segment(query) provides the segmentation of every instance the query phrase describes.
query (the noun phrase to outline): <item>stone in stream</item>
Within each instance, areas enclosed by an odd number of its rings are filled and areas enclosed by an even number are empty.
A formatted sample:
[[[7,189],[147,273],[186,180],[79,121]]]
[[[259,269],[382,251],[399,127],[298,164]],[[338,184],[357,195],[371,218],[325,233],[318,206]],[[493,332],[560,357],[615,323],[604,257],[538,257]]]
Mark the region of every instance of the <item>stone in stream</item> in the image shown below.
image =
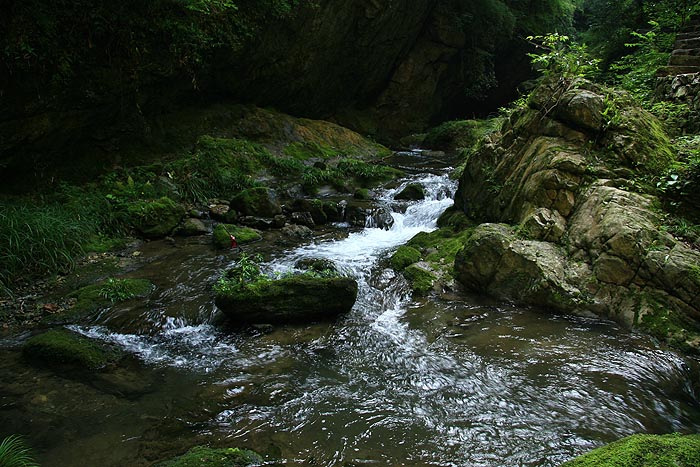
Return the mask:
[[[236,267],[227,271],[215,286],[215,303],[234,324],[269,324],[305,323],[318,321],[331,320],[351,309],[357,299],[358,285],[355,279],[343,276],[334,268],[327,268],[320,270],[310,266],[305,272],[275,279],[262,274],[257,266],[246,257],[241,259]]]

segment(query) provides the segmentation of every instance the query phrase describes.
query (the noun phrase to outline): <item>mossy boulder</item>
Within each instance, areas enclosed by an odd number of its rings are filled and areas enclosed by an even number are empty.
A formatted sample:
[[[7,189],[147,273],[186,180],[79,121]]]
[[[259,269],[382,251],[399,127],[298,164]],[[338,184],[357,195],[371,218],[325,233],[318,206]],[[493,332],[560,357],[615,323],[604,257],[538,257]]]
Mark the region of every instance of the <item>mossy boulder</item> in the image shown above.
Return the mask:
[[[395,199],[400,200],[408,200],[410,201],[421,200],[425,198],[425,191],[422,185],[418,183],[411,183],[404,187],[397,195],[396,193]]]
[[[167,197],[163,197],[157,200],[142,200],[131,203],[127,209],[131,224],[137,232],[147,238],[160,238],[169,235],[178,225],[185,215],[185,208]]]
[[[602,447],[564,463],[561,467],[651,467],[694,467],[700,465],[700,435],[696,434],[686,435],[675,434],[663,435],[655,435],[639,434],[625,438]]]
[[[230,224],[217,224],[213,232],[213,241],[215,246],[220,249],[230,248],[230,238],[229,233],[235,236],[238,244],[241,245],[261,240],[262,236],[259,230],[247,227]]]
[[[216,294],[215,303],[235,324],[255,324],[259,323],[278,324],[310,322],[333,319],[351,309],[357,299],[358,285],[354,279],[341,276],[334,272],[327,274],[320,274],[312,271],[278,279],[273,279],[260,275],[248,282],[235,277],[223,278],[215,287]]]
[[[244,467],[263,464],[263,459],[259,454],[251,450],[236,448],[219,448],[219,449],[202,446],[198,446],[192,448],[186,453],[173,459],[155,465],[158,467]]]
[[[178,234],[184,236],[194,236],[206,234],[209,230],[202,220],[197,218],[191,217],[185,219],[180,226],[177,231]]]
[[[77,369],[96,370],[103,368],[118,361],[122,356],[121,352],[76,333],[62,329],[53,329],[41,334],[32,337],[25,342],[22,348],[23,355],[32,361],[42,365],[51,366],[57,365],[73,367]]]
[[[251,216],[271,218],[282,213],[282,208],[278,202],[274,191],[268,188],[262,187],[256,187],[248,189],[242,191],[232,198],[230,204],[230,208],[233,209],[243,216]]]
[[[411,246],[401,245],[390,258],[390,263],[392,268],[397,271],[402,271],[411,264],[418,262],[421,258],[421,252]]]
[[[410,284],[414,294],[421,296],[428,294],[432,290],[437,278],[433,272],[426,267],[426,265],[420,263],[416,263],[410,265],[403,270],[403,274]]]

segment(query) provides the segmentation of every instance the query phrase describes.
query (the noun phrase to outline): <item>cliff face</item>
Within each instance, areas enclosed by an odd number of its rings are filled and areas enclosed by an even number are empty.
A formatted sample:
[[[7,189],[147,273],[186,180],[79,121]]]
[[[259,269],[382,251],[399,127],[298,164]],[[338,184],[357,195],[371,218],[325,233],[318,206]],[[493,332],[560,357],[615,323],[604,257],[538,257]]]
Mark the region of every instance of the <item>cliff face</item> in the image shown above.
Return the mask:
[[[514,113],[501,130],[485,141],[481,150],[469,158],[456,195],[456,206],[479,223],[454,262],[457,279],[467,288],[517,302],[606,317],[630,327],[638,327],[688,351],[700,353],[700,253],[669,234],[663,226],[664,218],[658,198],[638,188],[646,177],[661,174],[674,157],[667,138],[655,118],[630,102],[625,96],[583,81],[551,80],[541,85],[531,96],[528,107]]]
[[[295,115],[329,119],[386,142],[419,130],[456,111],[470,113],[464,106],[478,98],[492,99],[488,105],[504,104],[478,87],[468,91],[467,87],[480,80],[492,82],[491,67],[508,75],[496,95],[501,96],[530,71],[521,53],[493,55],[497,59],[481,59],[498,50],[518,50],[509,39],[515,20],[506,6],[509,30],[498,34],[484,26],[480,33],[474,24],[491,24],[490,13],[471,3],[446,0],[322,0],[295,3],[290,13],[251,19],[258,29],[234,33],[241,41],[212,46],[202,54],[187,49],[189,39],[216,42],[214,35],[199,38],[196,28],[177,33],[177,27],[199,24],[208,33],[227,24],[213,15],[195,23],[177,23],[179,17],[170,4],[159,4],[161,9],[150,14],[170,14],[154,34],[138,21],[141,11],[127,17],[145,30],[123,35],[124,24],[93,24],[84,18],[85,44],[80,34],[67,41],[66,56],[55,67],[70,66],[71,73],[60,79],[50,73],[40,78],[32,68],[0,75],[0,167],[0,176],[11,177],[45,168],[47,178],[52,168],[70,159],[98,162],[108,166],[121,162],[119,152],[140,142],[152,152],[177,150],[169,141],[162,141],[158,125],[163,116],[193,106],[224,101],[271,106]],[[63,10],[61,28],[72,18]],[[67,52],[85,46],[85,54]],[[464,18],[469,18],[473,25],[465,27]],[[20,23],[14,34],[21,36]],[[247,6],[254,12],[261,6]],[[112,41],[110,34],[121,34]]]

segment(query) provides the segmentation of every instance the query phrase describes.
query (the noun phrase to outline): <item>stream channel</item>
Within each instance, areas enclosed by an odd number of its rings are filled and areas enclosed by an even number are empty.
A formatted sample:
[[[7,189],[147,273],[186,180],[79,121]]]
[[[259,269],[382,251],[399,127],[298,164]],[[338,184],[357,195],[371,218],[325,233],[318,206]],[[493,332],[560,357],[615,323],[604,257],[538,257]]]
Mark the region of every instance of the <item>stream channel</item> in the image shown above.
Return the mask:
[[[700,428],[700,402],[691,381],[698,378],[696,364],[642,336],[604,320],[563,315],[547,310],[514,306],[481,297],[450,293],[413,299],[403,279],[387,268],[386,258],[418,232],[435,230],[437,216],[451,204],[456,184],[441,171],[431,170],[409,176],[425,186],[428,198],[401,208],[390,231],[375,228],[355,229],[340,225],[304,244],[285,248],[250,245],[246,250],[265,254],[267,270],[285,272],[301,257],[327,257],[359,281],[359,299],[350,313],[332,323],[259,329],[236,329],[223,322],[213,302],[212,285],[225,267],[236,261],[233,254],[212,249],[210,237],[178,240],[176,246],[159,241],[142,244],[144,265],[125,276],[149,278],[157,287],[148,299],[129,301],[102,311],[92,322],[69,326],[80,333],[116,344],[131,355],[120,368],[104,374],[84,376],[28,366],[17,348],[26,334],[0,342],[0,434],[23,433],[37,452],[37,459],[43,467],[102,467],[149,466],[199,444],[248,447],[264,454],[270,463],[293,466],[397,465],[420,466],[555,466],[586,451],[634,433],[697,432]],[[397,189],[382,191],[381,198],[391,205]]]

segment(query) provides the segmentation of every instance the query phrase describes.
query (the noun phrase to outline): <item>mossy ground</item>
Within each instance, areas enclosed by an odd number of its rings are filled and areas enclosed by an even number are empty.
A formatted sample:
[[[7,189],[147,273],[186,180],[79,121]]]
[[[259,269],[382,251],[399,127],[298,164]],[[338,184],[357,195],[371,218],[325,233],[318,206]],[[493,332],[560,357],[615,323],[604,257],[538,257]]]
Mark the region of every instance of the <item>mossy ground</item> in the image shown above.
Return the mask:
[[[120,358],[121,353],[65,329],[53,329],[33,337],[26,341],[22,348],[23,354],[28,358],[43,365],[65,364],[88,370],[96,370],[104,367]]]
[[[218,449],[201,446],[190,448],[187,453],[173,459],[157,464],[158,467],[243,467],[262,464],[263,460],[261,456],[253,451],[237,448],[224,448]]]
[[[561,467],[695,467],[700,465],[700,435],[682,435],[678,434],[662,435],[645,435],[641,434],[631,436],[597,449],[565,463]]]

